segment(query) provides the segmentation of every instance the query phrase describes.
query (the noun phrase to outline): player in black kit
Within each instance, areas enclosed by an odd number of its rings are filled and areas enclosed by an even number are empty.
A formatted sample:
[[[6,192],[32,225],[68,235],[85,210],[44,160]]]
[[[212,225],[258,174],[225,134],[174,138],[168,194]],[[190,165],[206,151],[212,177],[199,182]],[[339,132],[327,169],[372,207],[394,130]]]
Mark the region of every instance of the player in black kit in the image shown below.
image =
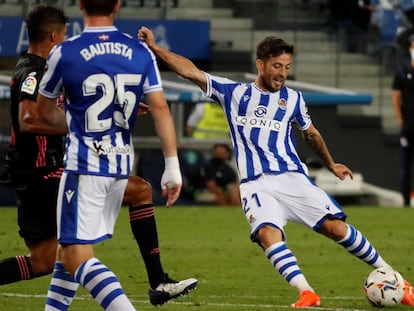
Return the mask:
[[[68,20],[61,10],[50,7],[46,10],[40,9],[29,15],[26,21],[30,43],[28,50],[19,59],[10,82],[11,98],[11,113],[12,125],[11,140],[6,157],[6,175],[3,175],[3,181],[16,188],[18,203],[18,218],[19,232],[30,251],[30,256],[18,256],[6,259],[0,263],[0,284],[29,279],[50,273],[54,263],[57,243],[56,236],[56,202],[59,183],[63,168],[64,145],[62,135],[39,135],[22,133],[21,121],[26,111],[37,102],[38,86],[45,70],[46,58],[51,48],[56,44],[63,41],[66,33],[66,24]]]

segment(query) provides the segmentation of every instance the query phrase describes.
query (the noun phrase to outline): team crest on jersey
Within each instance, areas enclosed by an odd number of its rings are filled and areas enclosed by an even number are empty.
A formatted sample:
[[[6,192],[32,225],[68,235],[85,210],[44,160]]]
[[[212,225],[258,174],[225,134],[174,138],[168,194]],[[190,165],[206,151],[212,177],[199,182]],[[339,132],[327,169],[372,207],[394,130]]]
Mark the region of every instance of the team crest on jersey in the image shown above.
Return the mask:
[[[255,222],[256,221],[255,217],[251,214],[249,217],[249,223],[251,224]]]
[[[109,35],[105,34],[102,34],[98,36],[99,40],[104,41],[110,40],[109,39]]]
[[[259,118],[263,118],[267,113],[267,107],[265,106],[259,106],[257,107],[256,107],[254,111],[254,115]]]
[[[28,76],[24,81],[21,88],[21,92],[23,92],[33,95],[36,89],[37,84],[37,80],[35,76],[36,74],[36,72],[31,72]]]
[[[286,109],[287,102],[285,98],[281,98],[279,99],[279,103],[278,103],[280,108],[282,109]]]

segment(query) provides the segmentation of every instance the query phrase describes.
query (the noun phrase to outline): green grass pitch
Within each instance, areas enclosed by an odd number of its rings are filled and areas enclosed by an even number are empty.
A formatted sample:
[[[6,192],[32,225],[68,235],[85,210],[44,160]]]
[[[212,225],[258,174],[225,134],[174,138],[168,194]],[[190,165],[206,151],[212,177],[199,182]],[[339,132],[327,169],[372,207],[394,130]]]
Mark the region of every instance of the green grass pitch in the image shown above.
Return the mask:
[[[160,308],[164,311],[223,311],[290,310],[289,305],[297,299],[297,294],[273,269],[258,246],[250,242],[248,225],[240,208],[199,207],[182,207],[176,206],[171,208],[157,207],[156,212],[163,267],[175,279],[194,277],[200,281],[198,287],[188,295],[169,302]],[[321,296],[321,306],[318,310],[344,311],[377,310],[370,306],[363,293],[364,279],[372,269],[349,254],[337,244],[301,226],[290,223],[286,228],[288,246],[293,250],[307,279]],[[412,268],[414,260],[414,209],[367,207],[345,207],[349,222],[362,231],[380,252],[382,256],[409,281],[414,282],[414,272]],[[137,247],[130,231],[128,219],[128,209],[122,208],[113,239],[96,246],[96,256],[117,274],[126,293],[138,310],[154,310],[148,299],[148,285],[146,273]],[[0,286],[0,311],[42,310],[50,278],[46,276],[33,280]],[[0,258],[25,254],[27,250],[17,232],[17,217],[15,208],[0,208]],[[101,310],[84,289],[80,288],[70,310]],[[385,310],[409,310],[404,305]]]

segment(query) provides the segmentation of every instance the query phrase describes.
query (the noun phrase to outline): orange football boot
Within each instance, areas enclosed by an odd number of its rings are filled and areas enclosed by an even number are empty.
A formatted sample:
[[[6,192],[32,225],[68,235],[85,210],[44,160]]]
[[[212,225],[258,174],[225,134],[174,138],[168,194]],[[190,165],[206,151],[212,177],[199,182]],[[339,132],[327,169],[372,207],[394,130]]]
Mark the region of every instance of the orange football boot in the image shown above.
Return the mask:
[[[301,292],[299,300],[291,305],[292,308],[313,307],[316,306],[320,306],[320,296],[313,292],[309,290],[304,290],[306,291]]]
[[[401,301],[402,304],[410,306],[414,306],[414,294],[412,285],[407,281],[405,279],[404,282],[405,287],[403,299]]]

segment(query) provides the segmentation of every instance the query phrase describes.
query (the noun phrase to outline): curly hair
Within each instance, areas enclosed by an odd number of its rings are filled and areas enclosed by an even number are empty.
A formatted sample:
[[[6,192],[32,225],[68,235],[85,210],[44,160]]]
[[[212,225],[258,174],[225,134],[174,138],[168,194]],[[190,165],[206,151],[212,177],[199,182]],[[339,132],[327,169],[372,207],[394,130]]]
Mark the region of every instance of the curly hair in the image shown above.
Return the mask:
[[[63,11],[63,10],[57,7],[49,5],[37,5],[27,16],[25,21],[28,33],[29,41],[32,42],[40,42],[44,41],[49,34],[54,31],[61,31],[65,27],[68,22],[68,18]]]

